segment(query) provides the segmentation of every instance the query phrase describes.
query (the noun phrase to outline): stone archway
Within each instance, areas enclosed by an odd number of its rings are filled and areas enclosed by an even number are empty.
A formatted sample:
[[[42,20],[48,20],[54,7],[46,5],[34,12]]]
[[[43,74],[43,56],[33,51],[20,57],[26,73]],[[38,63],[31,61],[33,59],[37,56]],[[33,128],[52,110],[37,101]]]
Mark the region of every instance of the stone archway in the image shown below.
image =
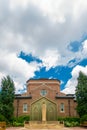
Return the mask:
[[[45,109],[46,115],[46,121],[56,121],[57,119],[57,107],[56,103],[53,102],[44,97],[36,101],[31,104],[31,113],[30,117],[31,115],[31,120],[34,121],[42,121],[42,117],[43,119],[42,114],[42,110],[43,102],[46,106],[46,111]]]

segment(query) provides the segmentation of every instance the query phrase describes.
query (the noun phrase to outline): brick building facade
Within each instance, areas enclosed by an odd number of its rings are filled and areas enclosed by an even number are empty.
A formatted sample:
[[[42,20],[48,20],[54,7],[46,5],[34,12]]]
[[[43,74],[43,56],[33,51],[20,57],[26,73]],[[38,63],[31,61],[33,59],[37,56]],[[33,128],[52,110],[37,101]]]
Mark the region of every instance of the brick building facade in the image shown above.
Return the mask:
[[[56,120],[58,116],[59,117],[76,117],[77,115],[75,108],[76,108],[76,102],[74,96],[75,95],[67,95],[63,93],[60,92],[60,82],[59,80],[51,79],[38,79],[36,80],[28,80],[27,83],[27,92],[25,93],[20,95],[16,95],[14,103],[15,111],[14,110],[14,115],[18,117],[18,116],[23,115],[30,115],[31,120],[41,120],[42,116],[42,106],[45,102],[46,106],[46,111],[47,115],[46,116],[47,120]]]

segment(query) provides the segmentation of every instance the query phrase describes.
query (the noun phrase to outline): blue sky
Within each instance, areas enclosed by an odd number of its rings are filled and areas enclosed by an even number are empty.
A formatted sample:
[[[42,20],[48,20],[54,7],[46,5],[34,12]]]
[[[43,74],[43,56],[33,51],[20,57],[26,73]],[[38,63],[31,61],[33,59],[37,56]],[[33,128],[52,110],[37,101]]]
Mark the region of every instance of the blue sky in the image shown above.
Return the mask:
[[[60,0],[49,0],[51,1],[43,0],[4,0],[2,1],[0,0],[0,82],[3,76],[10,75],[14,82],[15,83],[16,93],[25,91],[25,85],[27,80],[30,79],[46,78],[53,79],[57,79],[61,81],[61,85],[60,87],[62,92],[67,93],[75,93],[75,89],[77,84],[77,80],[80,71],[87,75],[87,0]]]

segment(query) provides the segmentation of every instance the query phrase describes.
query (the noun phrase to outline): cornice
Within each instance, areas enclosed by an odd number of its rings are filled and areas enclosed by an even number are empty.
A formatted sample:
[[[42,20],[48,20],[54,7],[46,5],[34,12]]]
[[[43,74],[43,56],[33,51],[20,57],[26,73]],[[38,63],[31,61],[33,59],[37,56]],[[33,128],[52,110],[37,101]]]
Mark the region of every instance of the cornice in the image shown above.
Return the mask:
[[[60,83],[58,82],[54,82],[42,81],[43,82],[39,81],[37,82],[30,82],[26,83],[26,85],[33,84],[56,84],[60,85]]]
[[[15,96],[15,99],[32,99],[32,98],[31,94],[30,96]]]

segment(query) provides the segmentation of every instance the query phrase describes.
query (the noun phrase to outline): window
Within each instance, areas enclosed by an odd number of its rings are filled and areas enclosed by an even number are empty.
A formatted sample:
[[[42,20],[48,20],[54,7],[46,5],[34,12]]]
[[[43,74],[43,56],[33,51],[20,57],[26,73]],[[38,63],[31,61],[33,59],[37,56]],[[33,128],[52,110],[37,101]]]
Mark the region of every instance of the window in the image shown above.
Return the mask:
[[[28,108],[27,104],[25,102],[23,105],[23,112],[27,112]]]
[[[46,96],[47,92],[47,90],[44,90],[44,89],[40,91],[41,96]]]
[[[60,111],[63,112],[64,112],[64,103],[61,103],[60,107]]]

